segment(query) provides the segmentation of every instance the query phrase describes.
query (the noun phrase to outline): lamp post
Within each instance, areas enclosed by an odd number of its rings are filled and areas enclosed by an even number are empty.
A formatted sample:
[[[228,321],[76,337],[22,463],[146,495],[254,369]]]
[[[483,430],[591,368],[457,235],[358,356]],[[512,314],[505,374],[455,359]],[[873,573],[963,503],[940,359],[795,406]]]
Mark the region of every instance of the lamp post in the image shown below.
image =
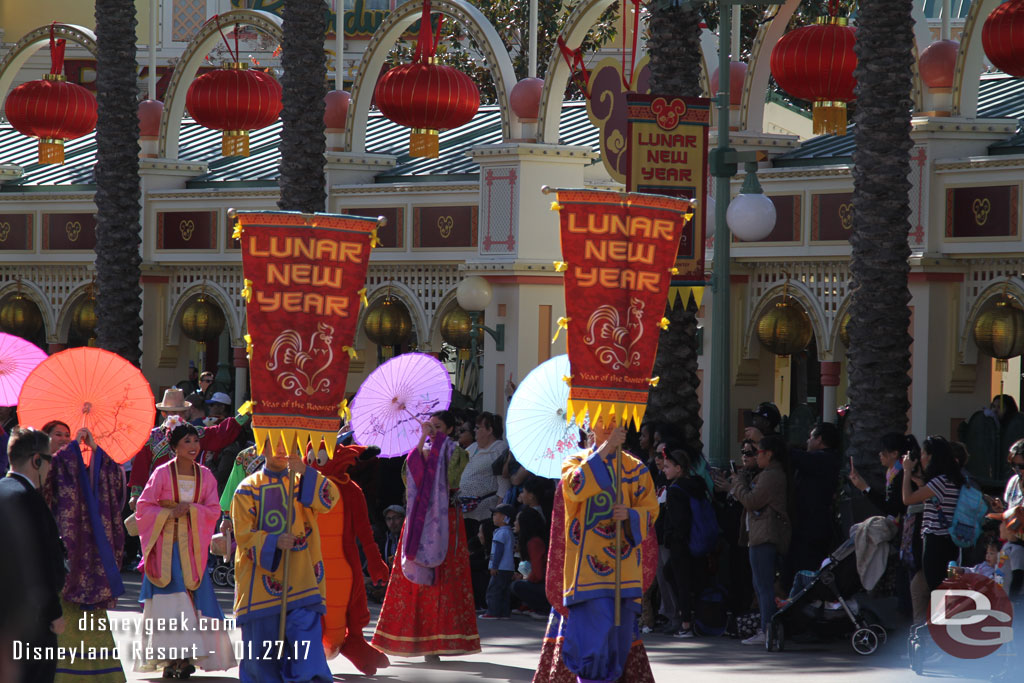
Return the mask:
[[[480,364],[477,354],[477,346],[476,337],[479,330],[486,332],[494,339],[496,351],[504,351],[505,326],[501,324],[496,325],[494,330],[479,323],[481,314],[490,302],[492,297],[491,287],[487,280],[478,276],[470,276],[463,279],[459,284],[456,291],[456,296],[459,306],[465,310],[470,317],[471,326],[470,333],[470,358],[477,371],[477,380],[479,384]],[[473,393],[479,394],[479,389]]]
[[[710,398],[709,414],[710,436],[708,442],[711,461],[718,466],[728,463],[732,430],[730,411],[731,364],[730,295],[730,236],[728,216],[730,208],[730,180],[737,172],[739,162],[745,162],[750,185],[744,185],[744,193],[756,194],[753,187],[756,183],[756,164],[763,156],[758,152],[739,152],[729,147],[730,99],[730,52],[734,5],[770,5],[775,0],[719,0],[719,91],[715,96],[717,109],[718,138],[716,148],[709,152],[709,170],[716,180],[713,274],[711,279],[713,314],[711,329]],[[774,214],[770,223],[774,226]]]

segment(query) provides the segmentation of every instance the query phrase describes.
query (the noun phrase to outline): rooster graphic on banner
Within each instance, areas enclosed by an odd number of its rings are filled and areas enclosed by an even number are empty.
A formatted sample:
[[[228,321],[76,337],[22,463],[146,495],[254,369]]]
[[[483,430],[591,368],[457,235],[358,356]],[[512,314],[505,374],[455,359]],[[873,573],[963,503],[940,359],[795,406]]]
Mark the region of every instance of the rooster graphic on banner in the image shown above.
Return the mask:
[[[333,359],[332,345],[334,329],[331,325],[321,322],[317,326],[317,331],[310,336],[308,348],[297,331],[291,329],[283,331],[273,342],[267,369],[271,371],[281,370],[277,375],[277,381],[282,388],[299,396],[305,395],[310,396],[318,392],[328,392],[331,382],[328,377],[317,378],[329,370]]]
[[[600,362],[614,370],[627,369],[639,363],[641,356],[640,350],[633,348],[644,336],[643,314],[645,305],[643,300],[632,297],[624,321],[620,321],[620,312],[612,304],[605,304],[596,308],[590,317],[587,326],[587,334],[583,340],[586,344],[595,346],[594,351]]]

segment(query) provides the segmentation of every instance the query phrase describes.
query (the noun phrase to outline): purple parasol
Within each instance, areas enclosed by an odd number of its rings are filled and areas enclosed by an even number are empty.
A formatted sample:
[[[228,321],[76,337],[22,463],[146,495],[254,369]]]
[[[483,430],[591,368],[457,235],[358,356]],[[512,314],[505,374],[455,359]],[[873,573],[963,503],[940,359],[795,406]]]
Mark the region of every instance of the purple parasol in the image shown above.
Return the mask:
[[[20,391],[28,376],[34,369],[48,357],[46,353],[34,344],[24,339],[10,334],[0,333],[0,406],[12,406],[18,404]]]
[[[443,364],[431,355],[420,353],[406,353],[391,359],[374,370],[361,385],[353,401],[351,422],[356,443],[381,447],[380,457],[394,457],[406,454],[418,443],[422,431],[421,424],[434,412],[447,409],[450,404],[452,387],[448,371]]]

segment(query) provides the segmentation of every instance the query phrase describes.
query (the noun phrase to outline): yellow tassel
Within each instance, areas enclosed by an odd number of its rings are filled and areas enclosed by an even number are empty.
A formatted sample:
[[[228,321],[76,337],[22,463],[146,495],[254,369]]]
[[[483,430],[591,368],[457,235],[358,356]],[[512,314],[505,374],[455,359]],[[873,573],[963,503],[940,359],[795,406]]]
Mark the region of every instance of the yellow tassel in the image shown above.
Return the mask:
[[[251,354],[253,350],[252,339],[250,335],[246,334],[243,338],[246,343],[246,350],[247,354]]]
[[[651,387],[657,387],[660,381],[660,376],[657,376],[650,379],[649,383]]]
[[[842,136],[846,134],[847,120],[847,107],[845,102],[833,101],[821,101],[813,103],[812,111],[813,131],[815,135],[826,134],[831,134]]]
[[[256,403],[250,400],[251,401],[247,401],[240,406],[237,411],[239,415],[244,415],[251,414]]]
[[[241,239],[243,232],[243,228],[241,222],[236,222],[233,229],[232,235],[232,239],[236,240]]]
[[[348,346],[342,346],[342,350],[348,353],[350,359],[354,360],[357,358],[357,354],[356,350],[352,347]]]
[[[676,267],[672,267],[669,271],[671,275],[678,275],[680,270]]]
[[[557,201],[553,201],[550,206],[551,211],[559,211],[562,209],[562,205],[560,205]]]
[[[378,236],[378,228],[373,228],[370,234],[370,243],[372,249],[380,245],[381,243]]]
[[[560,333],[563,329],[567,330],[570,318],[566,317],[560,317],[557,321],[558,328],[552,340],[552,344],[556,341]]]
[[[251,300],[253,292],[252,286],[253,284],[251,280],[245,278],[244,282],[244,286],[240,293],[247,303],[252,301]]]
[[[663,330],[667,330],[670,324],[670,320],[666,317],[662,317],[657,326]]]
[[[368,306],[367,291],[366,286],[358,291],[359,296],[363,306]]]
[[[343,399],[339,405],[339,417],[344,419],[347,422],[351,420],[351,412],[348,403],[347,399]]]
[[[562,381],[566,383],[567,385],[571,385],[572,376],[570,375],[565,375],[562,377]]]
[[[562,272],[566,271],[568,266],[567,262],[561,261],[554,261],[553,264],[555,268],[556,272]]]

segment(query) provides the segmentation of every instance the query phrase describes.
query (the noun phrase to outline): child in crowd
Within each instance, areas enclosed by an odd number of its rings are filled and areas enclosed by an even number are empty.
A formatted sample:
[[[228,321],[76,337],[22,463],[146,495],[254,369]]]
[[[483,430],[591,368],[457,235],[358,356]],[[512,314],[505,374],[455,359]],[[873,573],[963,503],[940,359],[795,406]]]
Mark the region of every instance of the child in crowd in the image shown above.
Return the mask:
[[[993,578],[1000,550],[1000,543],[994,539],[990,539],[985,543],[986,551],[984,561],[976,565],[966,569],[967,572],[980,574],[990,579]]]
[[[692,517],[690,499],[708,496],[703,478],[692,472],[692,458],[681,448],[669,446],[665,450],[664,473],[668,481],[664,538],[669,549],[668,576],[673,585],[676,604],[676,614],[672,624],[672,635],[681,638],[690,638],[694,636],[692,621],[693,595],[699,594],[703,578],[707,572],[705,560],[691,556],[689,546]]]
[[[489,564],[490,578],[486,596],[487,612],[479,618],[488,619],[511,618],[511,584],[515,568],[514,547],[514,536],[509,525],[516,513],[512,505],[502,504],[492,510],[492,519],[495,529],[491,547],[491,556]]]
[[[494,533],[494,525],[491,519],[485,519],[480,524],[476,536],[469,541],[470,559],[470,566],[473,588],[475,605],[478,612],[486,611],[486,593],[490,578],[489,569],[489,555]]]

